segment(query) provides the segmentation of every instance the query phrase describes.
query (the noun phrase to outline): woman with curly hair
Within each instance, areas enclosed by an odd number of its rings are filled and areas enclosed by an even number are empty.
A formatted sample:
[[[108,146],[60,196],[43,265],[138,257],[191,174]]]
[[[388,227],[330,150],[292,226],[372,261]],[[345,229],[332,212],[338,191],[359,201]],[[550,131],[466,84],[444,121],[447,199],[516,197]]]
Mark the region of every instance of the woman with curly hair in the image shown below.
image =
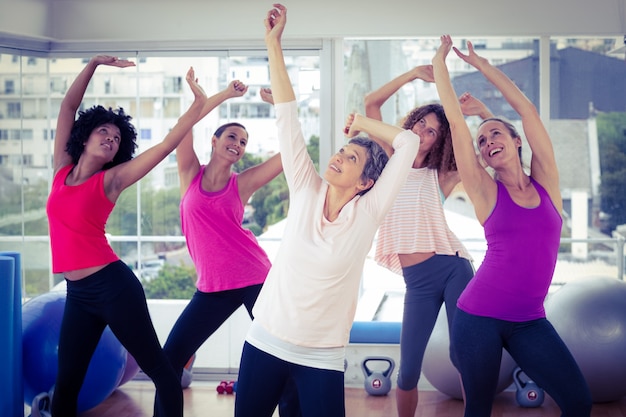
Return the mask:
[[[406,285],[400,344],[401,351],[396,393],[397,412],[400,417],[414,417],[418,402],[418,384],[426,347],[441,307],[445,302],[448,324],[452,323],[455,313],[457,299],[473,275],[473,269],[468,251],[448,227],[442,203],[460,181],[454,157],[449,124],[441,104],[428,104],[413,109],[404,119],[402,127],[420,135],[420,147],[404,185],[379,230],[375,255],[377,263],[398,274],[402,274]],[[366,116],[382,121],[381,106],[404,85],[417,79],[434,82],[432,65],[422,65],[402,74],[365,97]],[[483,103],[468,94],[460,99],[467,115],[475,114],[486,118],[490,114]],[[371,135],[390,153],[392,149]]]
[[[196,121],[207,96],[196,81],[193,69],[188,70],[186,78],[195,98],[192,104],[162,141],[133,159],[136,143],[136,130],[122,108],[114,110],[97,105],[76,114],[92,76],[99,65],[122,67],[135,66],[132,62],[109,56],[96,56],[89,61],[68,90],[61,104],[58,118],[53,159],[54,173],[53,182],[47,204],[53,273],[63,273],[67,286],[67,294],[58,347],[58,370],[51,407],[53,417],[76,417],[78,396],[92,356],[103,332],[107,325],[154,383],[167,416],[180,417],[183,411],[183,399],[180,381],[162,349],[152,323],[141,283],[127,265],[119,259],[105,238],[105,224],[122,191],[139,180],[173,151]]]

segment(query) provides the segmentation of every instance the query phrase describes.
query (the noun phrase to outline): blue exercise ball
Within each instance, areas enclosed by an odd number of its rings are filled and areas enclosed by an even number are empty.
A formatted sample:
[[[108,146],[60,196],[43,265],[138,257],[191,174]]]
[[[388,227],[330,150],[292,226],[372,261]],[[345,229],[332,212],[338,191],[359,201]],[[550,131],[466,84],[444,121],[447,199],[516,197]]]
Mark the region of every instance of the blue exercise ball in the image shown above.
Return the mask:
[[[58,349],[59,335],[65,304],[66,296],[65,292],[53,291],[36,297],[23,304],[22,313],[23,339],[22,338],[23,366],[24,401],[29,406],[38,394],[52,390],[58,371]],[[118,386],[125,368],[127,352],[107,326],[98,344],[90,363],[78,400],[78,413],[90,409],[98,405],[112,393]]]
[[[545,304],[547,318],[553,325],[571,352],[579,366],[588,384],[594,402],[609,402],[621,399],[626,393],[626,282],[611,277],[595,276],[567,283],[549,297]]]
[[[122,386],[123,385],[134,378],[139,372],[140,368],[135,359],[128,351],[126,361],[123,373],[118,386]]]

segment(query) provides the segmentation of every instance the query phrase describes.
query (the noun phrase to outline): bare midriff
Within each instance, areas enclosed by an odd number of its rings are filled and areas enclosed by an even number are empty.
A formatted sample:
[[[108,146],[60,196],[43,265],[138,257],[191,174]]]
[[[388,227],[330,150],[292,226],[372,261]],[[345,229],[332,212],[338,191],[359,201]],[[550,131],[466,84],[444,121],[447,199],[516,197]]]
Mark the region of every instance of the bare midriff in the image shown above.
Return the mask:
[[[426,253],[419,252],[408,254],[398,254],[398,256],[400,263],[403,268],[418,264],[434,256],[436,252],[424,252]]]
[[[107,265],[98,266],[69,271],[63,273],[64,277],[71,281],[76,281],[84,278],[97,272],[102,269]]]

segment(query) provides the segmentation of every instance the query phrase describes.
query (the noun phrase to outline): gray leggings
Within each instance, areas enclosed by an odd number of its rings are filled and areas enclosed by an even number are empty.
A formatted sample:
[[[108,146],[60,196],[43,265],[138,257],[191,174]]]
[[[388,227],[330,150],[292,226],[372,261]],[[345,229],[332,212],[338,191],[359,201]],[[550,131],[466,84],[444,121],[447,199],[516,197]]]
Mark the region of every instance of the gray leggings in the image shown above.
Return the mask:
[[[406,287],[400,345],[400,363],[397,383],[399,388],[406,391],[414,389],[418,385],[425,350],[442,305],[445,301],[449,329],[457,309],[456,304],[458,298],[474,274],[472,264],[467,259],[452,255],[436,255],[423,262],[402,269]]]

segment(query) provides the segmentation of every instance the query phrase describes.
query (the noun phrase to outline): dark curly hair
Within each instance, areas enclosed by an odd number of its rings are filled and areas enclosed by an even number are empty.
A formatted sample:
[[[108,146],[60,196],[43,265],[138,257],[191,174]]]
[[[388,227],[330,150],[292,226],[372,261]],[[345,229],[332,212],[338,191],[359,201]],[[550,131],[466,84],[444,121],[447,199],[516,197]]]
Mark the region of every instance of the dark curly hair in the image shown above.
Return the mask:
[[[83,152],[85,147],[85,143],[93,131],[98,127],[108,123],[113,124],[119,128],[121,137],[118,150],[113,160],[104,165],[103,169],[107,169],[132,159],[137,146],[136,140],[137,134],[135,127],[130,121],[132,117],[124,113],[124,109],[120,108],[114,110],[110,107],[107,109],[99,104],[83,111],[79,111],[79,116],[73,125],[66,147],[66,152],[71,156],[73,164],[77,164],[79,159]]]
[[[371,178],[375,183],[381,174],[389,159],[389,158],[384,149],[377,143],[369,138],[356,136],[348,142],[363,147],[367,153],[367,160],[364,166],[361,180],[366,181]],[[356,195],[363,195],[371,189],[371,186],[370,188],[361,191]]]
[[[433,145],[425,159],[425,166],[429,168],[438,170],[439,174],[457,170],[456,163],[453,152],[452,141],[449,123],[446,117],[442,105],[433,103],[414,108],[405,118],[402,125],[403,129],[407,129],[411,130],[418,121],[431,113],[435,115],[440,124],[438,135],[438,139]]]

